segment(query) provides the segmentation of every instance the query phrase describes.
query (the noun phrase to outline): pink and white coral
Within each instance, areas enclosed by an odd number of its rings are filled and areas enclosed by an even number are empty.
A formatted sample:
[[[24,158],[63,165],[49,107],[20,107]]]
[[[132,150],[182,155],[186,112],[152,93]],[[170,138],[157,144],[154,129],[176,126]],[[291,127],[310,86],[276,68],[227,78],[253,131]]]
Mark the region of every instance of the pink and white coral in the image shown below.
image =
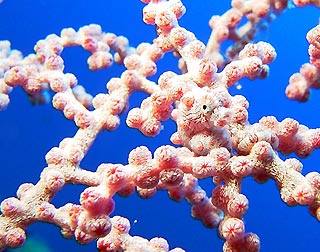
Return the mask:
[[[20,52],[12,50],[8,41],[0,42],[0,110],[9,107],[11,91],[20,85],[33,103],[44,103],[48,101],[47,92],[53,92],[52,103],[54,108],[61,111],[67,119],[74,121],[78,132],[72,137],[67,137],[45,154],[46,165],[37,183],[24,183],[18,189],[17,196],[4,199],[1,204],[0,229],[0,250],[10,247],[20,247],[26,239],[26,228],[36,222],[48,222],[59,226],[64,237],[73,238],[84,244],[97,240],[98,251],[173,251],[185,251],[180,248],[170,249],[167,241],[162,238],[153,238],[149,240],[129,234],[130,224],[126,217],[111,216],[116,207],[115,195],[129,196],[136,191],[141,198],[150,198],[159,190],[167,190],[171,198],[176,201],[186,199],[191,206],[191,215],[210,228],[217,227],[219,235],[224,241],[223,251],[260,251],[260,241],[258,235],[246,230],[244,217],[249,207],[249,200],[241,190],[246,177],[251,176],[260,183],[273,178],[280,192],[281,199],[289,206],[306,205],[316,219],[320,220],[320,176],[318,172],[301,173],[302,164],[297,158],[286,158],[280,155],[294,154],[302,158],[309,156],[320,144],[320,130],[310,128],[291,118],[280,120],[273,116],[265,116],[255,123],[249,123],[249,103],[244,95],[231,95],[230,89],[245,78],[252,80],[268,78],[269,66],[277,56],[274,48],[267,42],[254,43],[253,39],[263,19],[270,21],[288,6],[288,1],[232,1],[230,10],[219,16],[212,16],[210,26],[213,30],[207,45],[202,42],[191,32],[179,25],[179,19],[185,14],[186,8],[180,0],[141,0],[146,4],[143,10],[143,22],[156,27],[156,38],[150,43],[143,42],[135,48],[129,46],[128,40],[122,36],[103,32],[100,26],[93,24],[82,27],[77,31],[71,28],[63,29],[60,35],[49,35],[35,45],[35,53],[24,58]],[[128,164],[101,163],[94,172],[82,168],[82,162],[101,131],[114,131],[119,127],[121,115],[127,111],[126,124],[131,128],[137,129],[146,136],[153,137],[163,132],[165,121],[172,119],[177,128],[170,138],[173,145],[162,145],[153,152],[143,145],[134,149],[128,154]],[[79,84],[75,75],[64,72],[65,66],[62,52],[70,46],[80,46],[90,53],[87,62],[90,70],[96,70],[110,67],[114,63],[122,64],[125,68],[121,76],[110,79],[104,92],[92,96]],[[303,65],[299,73],[292,76],[286,92],[289,98],[304,101],[309,97],[309,88],[318,88],[319,29],[317,25],[308,34],[310,63]],[[53,204],[52,199],[68,184],[79,184],[87,186],[79,196],[79,204],[67,203],[59,207]],[[179,58],[180,73],[166,71],[160,74],[157,82],[150,78],[157,73],[157,62],[170,52]],[[148,94],[139,107],[130,108],[129,97],[138,90]],[[207,195],[198,182],[206,178],[211,178],[213,182],[211,194]],[[235,42],[224,53],[221,48],[221,43],[227,39]],[[293,1],[298,6],[309,4],[319,7],[319,2]]]

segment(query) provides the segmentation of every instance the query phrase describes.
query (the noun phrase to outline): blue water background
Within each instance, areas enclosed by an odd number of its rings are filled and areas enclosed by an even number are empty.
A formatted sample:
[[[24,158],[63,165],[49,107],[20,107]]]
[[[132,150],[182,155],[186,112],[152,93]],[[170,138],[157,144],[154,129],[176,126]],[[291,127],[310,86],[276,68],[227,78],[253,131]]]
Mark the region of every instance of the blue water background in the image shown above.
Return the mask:
[[[151,42],[155,35],[154,27],[145,25],[142,21],[142,9],[144,5],[139,0],[107,0],[75,1],[57,0],[53,1],[37,0],[30,1],[22,0],[5,0],[0,6],[0,40],[10,39],[13,48],[20,50],[26,55],[33,52],[33,47],[37,41],[52,33],[59,34],[62,28],[69,27],[76,29],[84,25],[94,23],[101,24],[103,31],[127,36],[132,46],[136,46],[142,41]],[[252,124],[264,115],[274,115],[280,120],[290,116],[311,128],[320,127],[320,91],[313,91],[309,102],[303,104],[287,100],[283,92],[291,74],[298,71],[301,64],[308,61],[306,32],[318,23],[320,10],[309,7],[302,9],[295,8],[288,10],[275,20],[268,29],[260,33],[255,40],[267,40],[276,48],[278,56],[275,62],[270,65],[271,71],[268,79],[255,81],[241,80],[242,90],[231,89],[233,94],[238,93],[245,95],[250,102],[249,119]],[[45,165],[44,157],[51,147],[56,146],[65,137],[73,136],[77,130],[73,122],[65,119],[61,113],[52,108],[51,104],[40,106],[32,106],[23,92],[18,87],[10,94],[11,102],[7,110],[0,113],[0,200],[14,195],[19,185],[24,182],[37,182],[40,174]],[[261,236],[261,252],[280,251],[319,251],[320,226],[317,220],[310,216],[306,207],[288,207],[282,202],[273,180],[261,185],[254,182],[251,178],[246,178],[242,189],[249,199],[250,207],[245,217],[246,230],[254,232]],[[206,252],[221,251],[222,242],[218,237],[215,229],[208,229],[190,216],[190,207],[186,202],[176,203],[169,199],[166,192],[158,192],[152,199],[142,200],[135,195],[125,198],[116,197],[116,209],[113,214],[123,215],[132,222],[131,234],[151,238],[157,236],[166,238],[172,248],[180,246],[190,252]],[[165,131],[155,138],[145,138],[138,132],[126,126],[122,118],[122,123],[119,129],[114,132],[104,132],[100,135],[80,166],[93,172],[101,162],[126,163],[129,151],[138,145],[146,145],[152,150],[162,145],[170,143],[169,138],[175,128],[172,122],[165,123]],[[93,95],[106,91],[105,86],[110,77],[119,77],[124,68],[115,66],[110,69],[93,72],[87,71],[86,60],[88,54],[79,47],[65,49],[62,55],[65,61],[65,71],[76,75],[80,83]],[[188,12],[179,23],[194,33],[201,41],[206,42],[210,33],[208,22],[212,14],[221,14],[229,8],[229,1],[209,0],[184,0]],[[58,228],[49,224],[38,223],[28,228],[28,234],[45,242],[55,251],[96,251],[95,243],[82,246],[71,240],[62,239]],[[69,202],[78,203],[83,186],[68,185],[53,199],[57,207]],[[316,150],[304,163],[303,173],[320,169],[320,153]],[[159,62],[159,73],[168,70],[178,71],[174,58],[169,55]],[[199,182],[209,195],[213,187],[209,179]],[[131,106],[138,106],[143,95],[135,94],[130,100]]]

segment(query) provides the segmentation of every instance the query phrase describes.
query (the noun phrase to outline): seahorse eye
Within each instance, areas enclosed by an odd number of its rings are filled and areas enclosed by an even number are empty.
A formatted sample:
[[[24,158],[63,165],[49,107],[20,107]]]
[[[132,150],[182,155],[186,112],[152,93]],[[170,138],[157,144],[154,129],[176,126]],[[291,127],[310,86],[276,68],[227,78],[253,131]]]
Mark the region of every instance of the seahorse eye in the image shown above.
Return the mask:
[[[207,109],[207,105],[203,105],[203,110],[206,110]]]

